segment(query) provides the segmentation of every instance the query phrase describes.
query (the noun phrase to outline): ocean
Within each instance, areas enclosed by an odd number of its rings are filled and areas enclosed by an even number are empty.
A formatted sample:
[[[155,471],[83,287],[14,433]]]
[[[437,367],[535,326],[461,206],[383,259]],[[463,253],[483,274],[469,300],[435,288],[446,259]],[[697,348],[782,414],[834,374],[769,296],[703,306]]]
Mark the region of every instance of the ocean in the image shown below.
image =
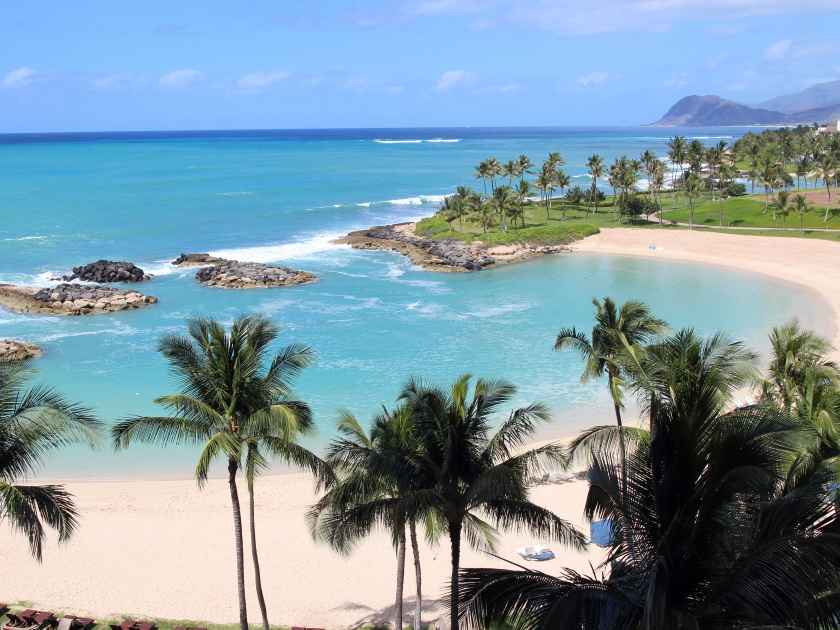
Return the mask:
[[[579,357],[552,352],[553,337],[561,326],[591,327],[592,297],[641,298],[675,327],[691,325],[704,333],[722,329],[762,349],[769,327],[793,316],[817,318],[813,296],[805,290],[759,276],[692,265],[593,255],[558,256],[471,274],[437,274],[419,270],[398,254],[352,250],[331,241],[350,230],[426,216],[459,184],[479,185],[472,173],[477,162],[493,154],[502,162],[524,153],[539,164],[551,150],[563,154],[571,181],[586,187],[585,160],[598,152],[609,162],[620,154],[636,157],[647,148],[664,157],[668,138],[675,133],[709,142],[734,141],[746,129],[564,128],[540,129],[489,129],[467,128],[0,135],[0,281],[47,286],[50,277],[99,258],[133,261],[156,278],[139,289],[160,299],[159,304],[140,311],[74,318],[21,315],[0,310],[0,337],[24,339],[44,346],[36,379],[89,406],[107,423],[128,415],[160,412],[151,401],[177,386],[155,346],[161,335],[184,332],[188,317],[209,315],[229,322],[242,313],[265,313],[282,327],[280,342],[312,345],[318,360],[297,382],[297,395],[313,406],[319,431],[307,443],[318,449],[333,436],[337,411],[347,408],[364,419],[392,401],[412,374],[442,385],[461,373],[510,380],[519,387],[516,403],[544,401],[557,416],[549,430],[557,435],[570,434],[594,421],[612,422],[602,383],[581,384]],[[191,449],[143,447],[115,455],[106,439],[94,453],[77,447],[51,455],[44,476],[79,477],[182,476],[190,474],[194,458]],[[207,252],[240,260],[281,263],[318,274],[318,283],[292,288],[232,292],[198,286],[191,270],[176,269],[168,263],[181,252]]]

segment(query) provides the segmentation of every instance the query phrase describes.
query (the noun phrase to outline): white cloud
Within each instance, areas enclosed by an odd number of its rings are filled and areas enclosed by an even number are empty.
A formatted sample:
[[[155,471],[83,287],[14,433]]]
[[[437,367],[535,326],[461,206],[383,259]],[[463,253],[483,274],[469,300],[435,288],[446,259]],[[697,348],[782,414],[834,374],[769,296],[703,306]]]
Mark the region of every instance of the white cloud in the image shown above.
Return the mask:
[[[461,84],[467,80],[470,74],[463,70],[450,70],[443,73],[436,84],[436,90],[443,92],[451,89]]]
[[[257,90],[265,88],[288,79],[291,75],[287,72],[283,71],[272,71],[268,72],[255,72],[244,75],[237,80],[237,87],[248,90]]]
[[[786,57],[791,48],[793,42],[789,39],[783,39],[772,44],[765,50],[764,55],[765,59],[770,60],[780,60]]]
[[[2,81],[2,86],[5,88],[14,88],[28,86],[35,78],[37,73],[34,69],[24,66],[12,70],[6,74]]]
[[[580,76],[576,79],[576,83],[581,86],[587,88],[605,84],[611,77],[609,73],[602,71],[596,71]]]
[[[186,87],[195,83],[203,78],[203,73],[197,70],[189,68],[185,68],[176,70],[161,76],[159,82],[161,86],[169,88],[177,88]]]

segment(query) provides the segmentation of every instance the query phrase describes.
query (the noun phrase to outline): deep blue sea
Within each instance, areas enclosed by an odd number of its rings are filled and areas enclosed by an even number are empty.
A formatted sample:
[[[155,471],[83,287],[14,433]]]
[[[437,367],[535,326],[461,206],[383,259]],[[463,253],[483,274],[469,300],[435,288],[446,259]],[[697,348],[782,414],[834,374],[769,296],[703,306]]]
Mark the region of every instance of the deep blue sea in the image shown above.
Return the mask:
[[[44,285],[52,275],[99,258],[130,260],[157,276],[140,290],[159,297],[159,304],[139,312],[73,318],[26,316],[0,311],[0,336],[30,340],[44,347],[37,379],[94,408],[108,424],[121,416],[156,412],[152,399],[174,390],[175,382],[155,347],[160,335],[182,332],[189,317],[206,314],[229,322],[240,313],[263,312],[283,327],[281,342],[309,343],[317,353],[317,362],[298,380],[297,393],[315,409],[319,433],[308,442],[317,448],[331,438],[338,409],[348,408],[364,419],[392,401],[410,374],[443,384],[462,372],[510,380],[520,387],[517,402],[544,401],[557,414],[551,432],[569,434],[599,418],[611,422],[601,383],[580,384],[578,357],[552,352],[553,337],[562,325],[591,326],[592,297],[640,298],[675,326],[693,325],[703,332],[723,329],[761,348],[769,327],[796,314],[808,321],[819,319],[811,293],[758,276],[691,265],[592,255],[559,256],[472,274],[436,274],[419,270],[397,254],[351,250],[330,241],[352,229],[426,216],[459,184],[475,184],[473,168],[491,154],[504,161],[525,153],[537,164],[551,151],[561,151],[573,181],[586,186],[585,159],[597,151],[608,161],[619,155],[637,156],[648,147],[664,157],[669,136],[676,133],[708,142],[732,141],[746,130],[732,129],[424,129],[0,135],[0,281]],[[176,270],[167,263],[180,253],[201,251],[249,261],[278,262],[318,274],[319,283],[295,288],[230,292],[198,286],[190,270]],[[142,448],[114,455],[106,443],[94,453],[76,448],[54,456],[44,474],[78,477],[189,475],[194,459],[188,449]]]

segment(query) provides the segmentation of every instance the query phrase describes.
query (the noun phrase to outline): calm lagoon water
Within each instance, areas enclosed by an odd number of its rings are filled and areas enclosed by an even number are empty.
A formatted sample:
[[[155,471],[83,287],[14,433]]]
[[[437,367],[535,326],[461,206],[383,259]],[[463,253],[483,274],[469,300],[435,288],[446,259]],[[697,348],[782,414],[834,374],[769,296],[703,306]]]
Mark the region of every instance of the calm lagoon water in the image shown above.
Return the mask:
[[[310,442],[317,447],[331,438],[337,410],[346,407],[365,418],[393,399],[410,374],[442,383],[463,372],[510,380],[519,386],[518,403],[540,400],[550,405],[557,417],[550,431],[569,434],[600,417],[611,422],[601,383],[579,384],[580,362],[575,355],[552,352],[553,337],[561,325],[591,326],[592,296],[642,299],[674,326],[693,325],[703,333],[723,329],[761,349],[769,327],[795,315],[819,326],[819,306],[808,291],[759,276],[719,269],[641,259],[588,255],[558,256],[474,274],[434,274],[417,269],[397,254],[354,251],[329,241],[351,229],[426,215],[459,183],[471,183],[474,164],[491,154],[505,160],[526,152],[537,163],[552,149],[565,155],[568,172],[585,186],[585,157],[596,151],[608,158],[652,148],[663,156],[670,131],[641,129],[436,129],[38,136],[0,136],[0,281],[41,285],[54,274],[97,258],[130,259],[157,276],[140,290],[160,297],[160,304],[141,311],[81,318],[23,316],[0,311],[0,336],[30,340],[45,347],[37,378],[94,408],[107,423],[126,415],[155,412],[153,397],[173,390],[175,383],[155,348],[160,335],[182,332],[189,316],[209,315],[229,321],[241,313],[263,312],[283,327],[281,343],[304,342],[317,351],[317,362],[299,379],[297,393],[315,408],[319,432]],[[321,281],[305,287],[257,291],[226,291],[198,286],[191,271],[173,269],[167,261],[186,251],[207,251],[243,260],[276,261],[316,273]],[[116,455],[105,445],[94,453],[79,448],[56,455],[44,474],[80,477],[165,476],[189,474],[193,457],[186,450],[143,448]],[[708,142],[737,137],[741,130],[678,130]]]

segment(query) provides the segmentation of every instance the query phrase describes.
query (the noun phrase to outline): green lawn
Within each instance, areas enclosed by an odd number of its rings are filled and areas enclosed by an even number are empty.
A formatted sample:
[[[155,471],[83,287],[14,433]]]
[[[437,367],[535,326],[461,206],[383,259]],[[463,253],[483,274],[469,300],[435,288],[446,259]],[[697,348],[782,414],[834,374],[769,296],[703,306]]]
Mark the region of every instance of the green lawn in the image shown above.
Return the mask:
[[[469,242],[477,240],[490,244],[507,244],[521,242],[545,244],[566,244],[596,233],[602,228],[620,225],[611,206],[602,204],[598,212],[593,214],[588,208],[555,201],[547,217],[545,205],[536,203],[528,204],[525,208],[524,227],[494,225],[485,233],[479,223],[465,220],[462,226],[457,220],[450,224],[438,215],[421,220],[417,229],[418,233],[429,238],[441,239],[454,238]],[[611,204],[608,199],[604,204]]]
[[[723,226],[766,228],[800,228],[800,215],[790,206],[788,217],[778,216],[774,222],[772,208],[765,212],[765,204],[763,196],[755,196],[730,198],[722,202],[704,198],[695,208],[694,220],[697,225],[721,226],[721,213],[723,217]],[[825,209],[812,206],[805,215],[805,227],[840,229],[840,210],[833,209],[827,222],[823,221]],[[689,212],[684,200],[680,199],[677,210],[671,209],[671,200],[663,201],[664,220],[685,223],[689,222]]]

